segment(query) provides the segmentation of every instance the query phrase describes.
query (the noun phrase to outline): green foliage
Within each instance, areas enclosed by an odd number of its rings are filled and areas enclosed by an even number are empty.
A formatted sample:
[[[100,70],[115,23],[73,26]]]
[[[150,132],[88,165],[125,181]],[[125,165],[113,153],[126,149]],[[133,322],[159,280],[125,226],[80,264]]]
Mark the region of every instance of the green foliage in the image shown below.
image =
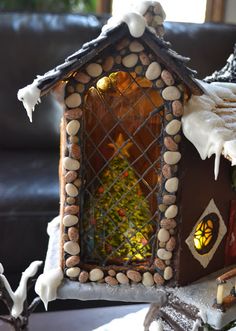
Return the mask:
[[[96,0],[0,0],[0,10],[28,11],[51,12],[73,12],[77,11],[84,12],[94,12],[96,7]]]
[[[149,223],[152,217],[149,208],[148,203],[144,197],[134,172],[128,161],[120,153],[111,160],[109,164],[109,168],[105,169],[101,177],[101,185],[96,192],[94,201],[90,207],[93,212],[94,217],[93,222],[94,240],[94,248],[97,254],[104,259],[109,256],[108,261],[121,262],[125,260],[131,261],[142,261],[151,255],[151,247],[148,241],[153,231],[152,225]]]

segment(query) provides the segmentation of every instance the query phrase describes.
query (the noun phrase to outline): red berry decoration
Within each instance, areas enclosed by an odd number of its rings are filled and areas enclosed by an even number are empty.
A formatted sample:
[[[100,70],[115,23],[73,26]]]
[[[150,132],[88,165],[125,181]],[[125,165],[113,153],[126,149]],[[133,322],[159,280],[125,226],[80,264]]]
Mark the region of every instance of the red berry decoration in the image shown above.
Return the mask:
[[[102,186],[98,188],[98,191],[101,195],[104,191],[104,188]]]
[[[124,177],[128,177],[129,174],[128,171],[125,171],[123,174]]]
[[[119,216],[124,217],[125,215],[125,211],[123,209],[119,209],[118,212]]]

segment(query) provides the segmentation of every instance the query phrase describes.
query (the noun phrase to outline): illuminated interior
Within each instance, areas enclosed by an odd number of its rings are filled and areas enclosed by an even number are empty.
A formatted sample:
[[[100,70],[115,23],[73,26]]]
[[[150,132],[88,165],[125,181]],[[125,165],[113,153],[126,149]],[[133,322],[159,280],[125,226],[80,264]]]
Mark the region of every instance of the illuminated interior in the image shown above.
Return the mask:
[[[150,264],[156,241],[155,238],[157,214],[158,207],[156,194],[159,188],[161,139],[162,123],[164,106],[158,90],[152,88],[150,81],[133,73],[115,72],[100,79],[95,86],[91,87],[86,97],[84,106],[82,151],[84,167],[82,173],[84,185],[82,194],[83,198],[81,214],[83,218],[81,227],[82,249],[81,253],[83,260],[87,263],[97,263],[101,265],[114,264]]]
[[[196,250],[199,254],[204,254],[208,253],[213,246],[217,237],[218,228],[219,226],[218,217],[216,214],[212,213],[202,218],[204,219],[200,221],[196,227],[196,229],[194,235],[194,246]]]

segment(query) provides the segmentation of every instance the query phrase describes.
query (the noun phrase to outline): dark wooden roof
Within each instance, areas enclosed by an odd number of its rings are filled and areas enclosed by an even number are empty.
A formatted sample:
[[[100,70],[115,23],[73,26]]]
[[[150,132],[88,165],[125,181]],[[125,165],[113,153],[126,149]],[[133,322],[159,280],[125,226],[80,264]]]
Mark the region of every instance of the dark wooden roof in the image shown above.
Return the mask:
[[[65,79],[69,74],[79,69],[96,57],[111,44],[116,44],[119,40],[128,35],[130,35],[126,24],[122,22],[122,24],[103,33],[97,38],[83,45],[82,48],[67,58],[64,63],[58,66],[44,75],[38,78],[38,86],[41,91],[41,95],[45,94],[56,85],[58,81]],[[140,38],[144,44],[154,52],[158,60],[178,76],[181,81],[188,87],[193,94],[198,95],[204,94],[202,88],[194,78],[196,72],[188,68],[186,64],[190,59],[182,56],[173,51],[169,43],[158,37],[147,28]]]
[[[205,78],[204,81],[209,82],[207,83],[214,82],[225,82],[236,83],[236,45],[235,43],[234,49],[234,53],[230,55],[230,56],[227,61],[225,66],[221,69],[219,71],[215,71],[212,75]]]

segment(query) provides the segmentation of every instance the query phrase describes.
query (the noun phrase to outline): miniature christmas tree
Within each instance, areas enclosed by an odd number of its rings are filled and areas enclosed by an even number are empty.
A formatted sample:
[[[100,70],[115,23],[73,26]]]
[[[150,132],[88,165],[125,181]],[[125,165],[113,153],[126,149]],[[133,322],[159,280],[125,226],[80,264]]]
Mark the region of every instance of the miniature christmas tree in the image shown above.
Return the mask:
[[[114,155],[100,177],[100,185],[95,193],[93,201],[90,205],[90,210],[93,215],[93,220],[92,224],[94,236],[94,247],[97,255],[110,262],[120,262],[124,261],[133,262],[143,261],[151,255],[151,246],[148,240],[153,232],[152,217],[147,201],[143,195],[139,181],[128,159],[130,155],[128,150],[132,146],[132,142],[125,142],[122,134],[119,134],[115,144],[110,143],[108,146],[114,149]]]

